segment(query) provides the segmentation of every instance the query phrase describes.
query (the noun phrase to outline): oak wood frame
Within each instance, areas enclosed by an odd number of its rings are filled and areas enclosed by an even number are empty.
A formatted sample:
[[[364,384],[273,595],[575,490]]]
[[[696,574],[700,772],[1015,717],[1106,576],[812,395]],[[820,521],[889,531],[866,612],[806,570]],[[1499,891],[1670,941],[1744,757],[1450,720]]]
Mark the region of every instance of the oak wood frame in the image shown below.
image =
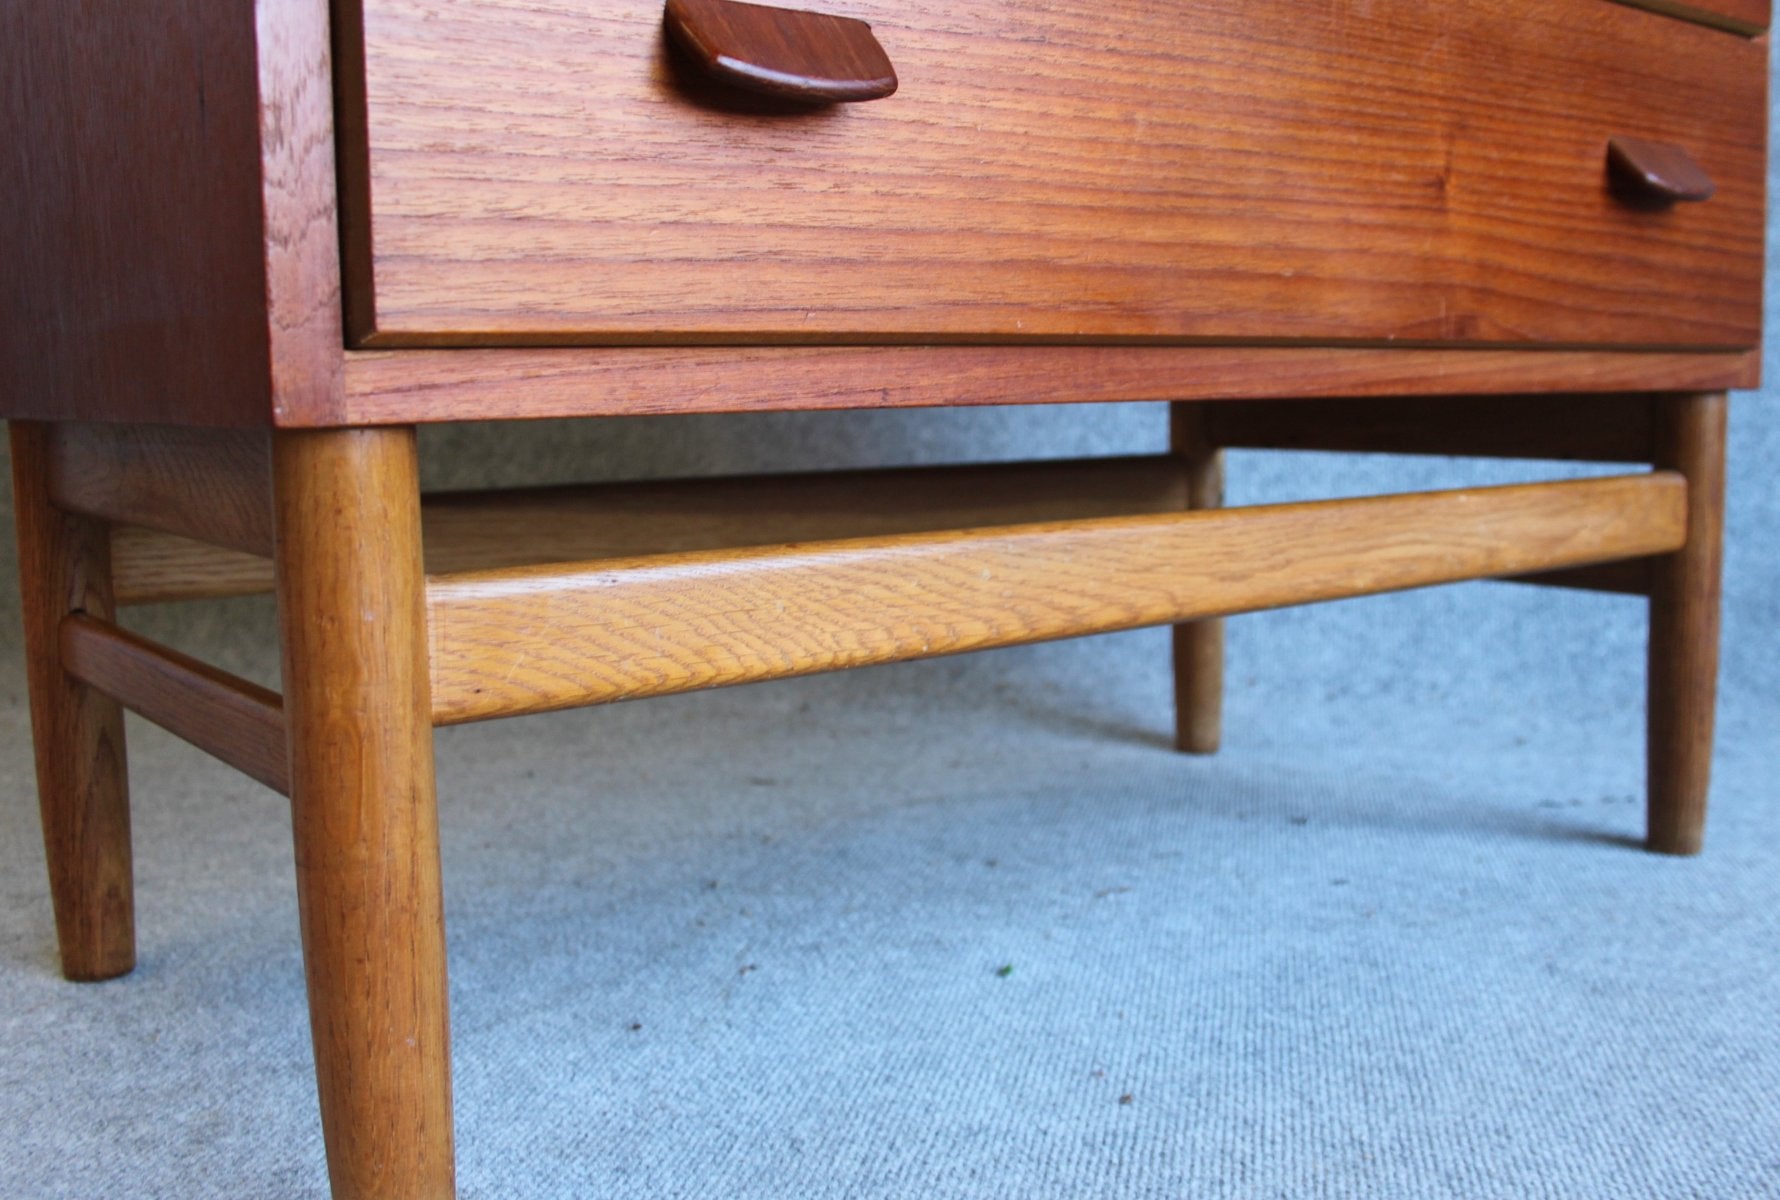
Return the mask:
[[[1668,554],[1502,576],[1507,581],[1647,597],[1649,604],[1647,695],[1647,848],[1676,856],[1696,854],[1702,847],[1712,754],[1719,652],[1728,397],[1720,391],[1622,398],[1592,396],[1554,405],[1545,397],[1466,397],[1416,418],[1410,400],[1373,398],[1312,403],[1296,400],[1212,407],[1189,427],[1201,454],[1227,447],[1567,459],[1581,461],[1644,462],[1679,473],[1688,482],[1687,531],[1682,547]],[[1196,694],[1200,706],[1215,702]]]
[[[1669,584],[1670,623],[1695,630],[1696,593],[1716,562],[1684,555],[1672,484],[1694,479],[1688,543],[1709,548],[1722,439],[1707,419],[1723,401],[1656,394],[1576,399],[1592,423],[1558,422],[1544,440],[1534,427],[1548,397],[1459,398],[1406,424],[1410,401],[1259,402],[1241,419],[1234,406],[1174,404],[1171,455],[447,494],[429,500],[432,571],[423,589],[433,641],[426,668],[437,692],[427,720],[442,724],[677,690],[1165,621],[1180,621],[1182,709],[1182,748],[1215,749],[1219,676],[1217,614],[1480,576],[1651,596],[1685,562],[1686,585]],[[109,593],[162,601],[267,589],[273,446],[347,436],[213,432],[165,427],[19,424],[21,481],[36,480],[55,510],[108,530],[125,563],[102,606],[83,601],[56,625],[56,649],[66,671],[282,790],[289,766],[261,743],[285,725],[279,697],[112,626]],[[683,613],[723,606],[726,590],[778,577],[847,583],[887,562],[919,592],[1001,561],[989,593],[893,602],[789,618],[785,634],[822,625],[852,648],[836,657],[815,642],[745,651],[725,676],[686,660],[676,678],[588,684],[592,660],[576,662],[553,693],[501,697],[484,676],[513,674],[462,651],[499,631],[509,652],[531,653],[526,625],[588,624],[588,612],[651,611],[655,591],[666,587]],[[1349,448],[1374,434],[1376,445],[1398,452],[1446,452],[1473,444],[1483,453],[1667,464],[1654,475],[1221,512],[1221,451],[1227,444]],[[1178,596],[1144,564],[1161,560],[1174,572],[1268,542],[1313,548],[1301,562],[1287,551],[1273,580],[1207,578]],[[1392,574],[1365,569],[1378,531],[1411,538]],[[1077,558],[1092,564],[1088,583],[1072,585],[1073,610],[1019,611],[1078,575]],[[1702,673],[1698,648],[1652,664],[1688,681]],[[902,624],[924,606],[942,615],[945,636]],[[1495,541],[1478,542],[1474,529],[1509,497]],[[176,534],[115,525],[121,515],[148,520]],[[866,651],[869,629],[901,629]],[[217,732],[242,723],[258,733]],[[1495,407],[1502,427],[1485,433]]]
[[[281,433],[274,439],[271,490],[276,517],[276,557],[298,898],[323,1130],[335,1196],[449,1198],[455,1189],[446,974],[415,442],[413,429]]]
[[[60,662],[70,676],[278,792],[290,793],[286,728],[280,695],[80,611],[63,618],[59,633]]]
[[[1260,402],[1250,417],[1228,420],[1241,406],[1176,403],[1169,456],[449,495],[433,505],[446,571],[427,577],[412,427],[232,434],[149,427],[13,425],[33,688],[46,829],[67,973],[81,979],[117,974],[130,966],[127,808],[118,700],[291,797],[322,1111],[337,1196],[451,1195],[451,1134],[442,930],[430,740],[434,725],[1146,624],[1176,622],[1180,746],[1216,749],[1222,614],[1466,578],[1508,577],[1651,596],[1650,848],[1676,854],[1699,849],[1709,765],[1722,512],[1723,396],[1666,393],[1571,399],[1606,420],[1589,430],[1559,420],[1545,443],[1527,424],[1567,399],[1513,397],[1424,403],[1415,439],[1401,434],[1398,401]],[[1220,431],[1240,442],[1311,446],[1346,429],[1340,409],[1385,450],[1498,453],[1655,464],[1652,474],[1250,509],[1218,509]],[[262,553],[275,559],[287,689],[282,698],[114,626],[110,561],[117,517],[139,514],[163,531],[134,533],[134,586],[149,596],[220,594],[265,585]],[[733,629],[749,594],[768,602],[725,664],[683,656],[667,674],[624,675],[626,627],[656,645],[706,645]],[[487,523],[542,511],[564,519],[556,537],[495,539]],[[563,672],[515,676],[516,656],[545,649],[566,660]],[[163,584],[170,563],[211,578],[182,592]],[[803,539],[794,544],[736,549],[763,536]],[[860,494],[852,511],[808,500]],[[1478,432],[1493,404],[1507,430]],[[823,589],[848,590],[849,605],[827,607]],[[599,528],[628,504],[632,527]],[[513,555],[539,555],[552,566],[514,566]]]
[[[433,494],[422,498],[426,570],[437,575],[530,565],[1029,522],[1173,511],[1184,504],[1185,484],[1177,465],[1167,455],[587,485]],[[113,529],[113,577],[119,605],[272,591],[273,577],[268,559],[157,530],[122,525]]]
[[[277,559],[288,694],[276,700],[292,802],[319,1089],[336,1197],[447,1196],[452,1188],[447,1028],[429,725],[433,714],[410,425],[426,421],[650,413],[1141,400],[1175,401],[1414,396],[1435,425],[1454,395],[1552,393],[1534,424],[1550,424],[1586,392],[1660,392],[1649,460],[1688,479],[1685,543],[1660,557],[1541,575],[1539,581],[1651,594],[1651,848],[1683,853],[1699,848],[1709,756],[1722,512],[1722,398],[1704,394],[1756,383],[1757,352],[1566,346],[1074,344],[515,348],[349,352],[340,265],[368,254],[368,231],[339,220],[338,178],[354,204],[352,78],[353,0],[292,0],[227,7],[184,0],[91,29],[56,5],[12,5],[0,21],[9,64],[77,61],[85,73],[70,89],[22,79],[16,95],[48,97],[12,129],[27,167],[23,190],[76,198],[64,206],[12,205],[0,219],[0,244],[27,248],[33,308],[7,308],[0,399],[12,427],[29,682],[48,865],[64,972],[95,980],[128,971],[134,960],[127,783],[119,697],[277,786],[271,695],[114,628],[110,524],[124,516]],[[1640,4],[1750,33],[1767,20],[1766,0],[1639,0]],[[1218,448],[1214,433],[1178,438],[1193,508],[1211,506],[1210,472],[1192,464]],[[1207,664],[1187,687],[1186,725],[1207,725],[1220,682]],[[258,444],[169,434],[165,424],[254,429]],[[238,726],[174,715],[190,698],[242,717]],[[114,421],[135,449],[104,448],[79,422]],[[106,170],[81,179],[83,138],[104,145]],[[207,68],[169,81],[160,68],[200,62]],[[1482,452],[1475,426],[1449,450]],[[1183,745],[1209,749],[1216,737],[1189,730]],[[218,513],[211,487],[236,497]],[[353,711],[385,714],[368,729]]]
[[[1366,499],[1119,517],[498,570],[434,577],[428,586],[435,722],[447,724],[1102,632],[1673,550],[1685,535],[1685,482],[1674,471],[1639,475]]]

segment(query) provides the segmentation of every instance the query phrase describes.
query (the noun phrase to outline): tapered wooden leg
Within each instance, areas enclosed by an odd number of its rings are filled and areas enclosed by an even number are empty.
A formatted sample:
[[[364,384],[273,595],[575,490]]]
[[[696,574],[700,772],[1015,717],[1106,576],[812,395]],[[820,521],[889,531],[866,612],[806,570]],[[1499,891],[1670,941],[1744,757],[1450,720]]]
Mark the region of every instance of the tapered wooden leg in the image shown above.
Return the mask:
[[[48,427],[37,423],[13,422],[11,440],[27,672],[40,809],[62,969],[70,980],[101,980],[129,972],[135,964],[132,864],[125,742],[121,710],[115,702],[66,675],[60,662],[59,627],[66,614],[80,611],[108,621],[112,616],[109,535],[104,522],[59,511],[48,501]]]
[[[1726,396],[1719,393],[1670,397],[1658,402],[1656,465],[1681,471],[1689,481],[1688,539],[1682,550],[1655,560],[1650,605],[1648,696],[1648,847],[1670,854],[1696,854],[1702,845],[1712,753],[1719,642],[1720,587],[1725,483]]]
[[[1222,619],[1207,619],[1173,626],[1173,657],[1176,709],[1176,746],[1180,751],[1207,754],[1216,752],[1220,745],[1223,686],[1224,631]],[[1198,404],[1176,403],[1171,405],[1171,447],[1186,472],[1189,509],[1220,508],[1223,500],[1223,452],[1207,439]]]
[[[304,953],[323,1128],[335,1200],[434,1200],[454,1194],[446,980],[414,433],[405,428],[288,432],[274,435],[274,474],[278,584],[291,757],[293,826]]]

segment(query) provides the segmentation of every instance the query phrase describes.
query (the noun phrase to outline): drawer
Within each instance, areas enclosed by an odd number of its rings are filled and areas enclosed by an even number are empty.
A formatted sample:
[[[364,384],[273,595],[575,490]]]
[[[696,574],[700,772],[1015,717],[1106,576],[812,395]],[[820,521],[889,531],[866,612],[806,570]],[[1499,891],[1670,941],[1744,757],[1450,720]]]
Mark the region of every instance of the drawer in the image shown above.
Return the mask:
[[[889,99],[817,110],[785,110],[698,84],[663,39],[661,0],[362,0],[362,29],[343,33],[343,168],[349,324],[359,345],[1100,341],[1469,345],[1743,347],[1760,338],[1766,43],[1602,0],[796,0],[868,21],[897,68],[901,89]],[[1608,187],[1605,146],[1616,135],[1683,146],[1718,185],[1712,200],[1657,209],[1627,206]]]

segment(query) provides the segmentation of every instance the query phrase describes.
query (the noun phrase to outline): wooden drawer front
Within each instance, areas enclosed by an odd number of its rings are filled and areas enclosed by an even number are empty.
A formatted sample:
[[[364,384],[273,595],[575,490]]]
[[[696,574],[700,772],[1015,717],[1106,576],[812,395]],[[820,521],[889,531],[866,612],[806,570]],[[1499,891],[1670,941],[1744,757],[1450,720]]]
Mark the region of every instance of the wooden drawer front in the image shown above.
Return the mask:
[[[364,73],[365,112],[345,106],[347,173],[349,316],[361,344],[968,341],[1107,338],[1744,347],[1759,340],[1766,44],[1599,0],[803,0],[870,21],[897,67],[902,89],[890,99],[811,112],[769,112],[727,93],[692,94],[663,44],[660,0],[363,0],[365,62],[342,67]],[[1623,205],[1606,187],[1605,144],[1615,134],[1683,145],[1718,183],[1716,198],[1653,212]]]

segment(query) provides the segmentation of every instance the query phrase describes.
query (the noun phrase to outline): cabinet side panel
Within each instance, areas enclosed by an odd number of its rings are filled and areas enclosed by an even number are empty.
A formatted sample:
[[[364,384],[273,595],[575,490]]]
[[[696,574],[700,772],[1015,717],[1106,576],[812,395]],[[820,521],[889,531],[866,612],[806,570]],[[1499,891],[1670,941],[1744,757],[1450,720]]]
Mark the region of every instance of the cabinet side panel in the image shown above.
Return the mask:
[[[337,209],[335,106],[330,0],[259,0],[256,11],[260,108],[260,163],[265,212],[264,235],[274,423],[314,426],[336,424],[343,407],[342,251]]]
[[[253,6],[198,0],[165,0],[151,5],[19,3],[0,6],[0,168],[9,195],[0,208],[0,416],[248,426],[271,420],[269,356]]]

